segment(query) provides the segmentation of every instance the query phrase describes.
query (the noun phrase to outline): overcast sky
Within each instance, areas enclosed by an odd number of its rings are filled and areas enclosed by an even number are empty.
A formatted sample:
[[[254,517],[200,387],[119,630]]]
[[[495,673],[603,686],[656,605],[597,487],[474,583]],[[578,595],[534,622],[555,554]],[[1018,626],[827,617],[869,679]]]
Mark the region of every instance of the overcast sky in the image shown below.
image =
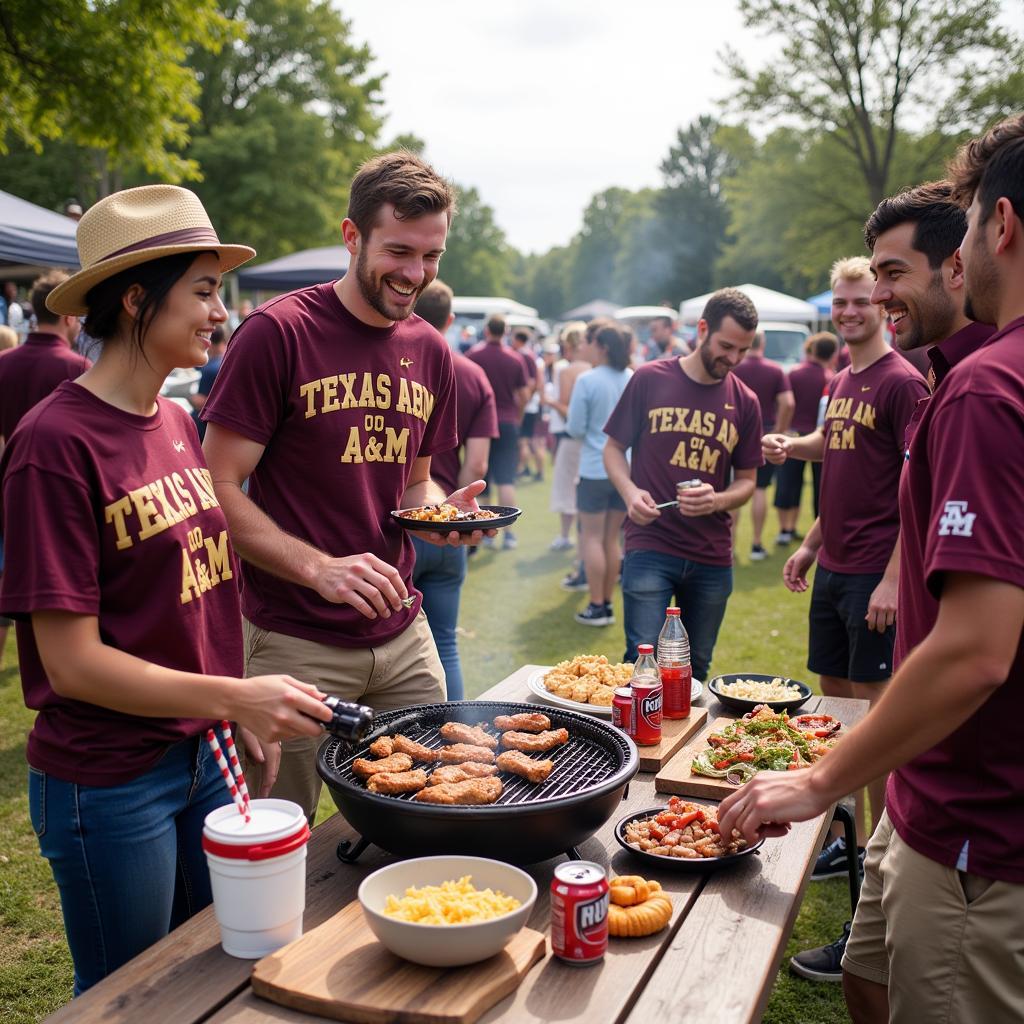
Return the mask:
[[[580,226],[582,213],[592,195],[614,185],[633,189],[661,184],[658,168],[679,128],[713,107],[730,89],[718,55],[727,40],[755,63],[772,52],[772,44],[742,26],[734,0],[474,0],[435,0],[431,4],[409,0],[338,0],[357,41],[367,43],[377,59],[374,70],[385,73],[385,139],[410,131],[427,141],[427,157],[445,174],[480,191],[512,244],[526,253],[568,242]]]

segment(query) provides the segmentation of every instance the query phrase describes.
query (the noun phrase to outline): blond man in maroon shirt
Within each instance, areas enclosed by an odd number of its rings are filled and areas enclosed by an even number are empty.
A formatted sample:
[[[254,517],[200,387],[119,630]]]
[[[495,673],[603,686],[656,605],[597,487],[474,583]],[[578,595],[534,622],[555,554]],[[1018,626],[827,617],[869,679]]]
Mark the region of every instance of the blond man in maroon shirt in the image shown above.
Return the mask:
[[[785,822],[807,820],[878,771],[889,771],[887,822],[872,839],[868,862],[878,857],[885,928],[888,1006],[849,1000],[857,1023],[887,1019],[898,1024],[928,1020],[1018,1022],[1024,1018],[1024,928],[1024,773],[1020,753],[1024,738],[1024,526],[1019,510],[1024,497],[1024,115],[1017,115],[964,146],[950,169],[957,197],[969,204],[967,233],[960,247],[967,319],[996,324],[996,333],[955,366],[931,399],[913,434],[899,494],[908,585],[925,586],[937,601],[933,615],[923,614],[907,624],[910,649],[872,719],[798,779],[765,772],[721,804],[721,828],[737,827],[747,836],[785,831]],[[998,446],[998,465],[988,464],[976,445],[987,440]]]

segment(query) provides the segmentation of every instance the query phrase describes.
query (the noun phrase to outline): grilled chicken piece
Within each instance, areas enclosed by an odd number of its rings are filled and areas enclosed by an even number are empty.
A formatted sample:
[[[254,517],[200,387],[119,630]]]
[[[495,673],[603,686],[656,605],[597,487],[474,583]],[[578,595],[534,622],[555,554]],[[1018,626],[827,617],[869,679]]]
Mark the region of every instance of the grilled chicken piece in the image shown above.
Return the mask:
[[[536,760],[517,750],[513,749],[499,754],[496,763],[500,770],[512,773],[523,777],[532,783],[540,783],[546,780],[555,765],[552,760]]]
[[[405,754],[396,753],[385,758],[377,760],[372,760],[360,758],[355,759],[352,766],[353,773],[364,779],[382,772],[397,773],[410,771],[413,764],[411,757]]]
[[[507,748],[529,753],[536,752],[544,752],[568,741],[568,731],[562,727],[561,729],[533,734],[522,732],[509,731],[502,734],[502,745]]]
[[[421,790],[412,798],[417,801],[446,805],[467,804],[487,804],[495,802],[501,795],[503,788],[499,778],[474,779],[453,783],[444,783]]]
[[[440,748],[437,752],[441,761],[446,764],[460,764],[464,762],[478,762],[486,764],[493,764],[495,757],[494,751],[484,747],[461,743],[451,745]]]
[[[551,722],[547,715],[537,713],[520,713],[509,716],[497,716],[494,720],[494,727],[500,731],[516,730],[521,732],[538,733],[550,729]]]
[[[413,760],[428,763],[436,762],[439,758],[438,751],[410,739],[402,735],[395,735],[393,739],[395,752],[406,754],[413,758]]]
[[[465,781],[472,778],[482,778],[497,775],[498,767],[475,762],[464,762],[457,765],[446,765],[436,768],[431,774],[427,784],[431,786]]]
[[[404,772],[381,772],[370,777],[367,782],[367,789],[375,793],[386,795],[394,795],[422,790],[427,784],[427,774],[422,768]]]
[[[449,722],[442,725],[439,730],[441,737],[448,743],[454,743],[469,744],[494,750],[498,747],[497,739],[481,728],[456,722]]]
[[[394,751],[394,739],[390,736],[381,736],[372,742],[369,746],[369,753],[378,758],[385,758],[390,756]]]

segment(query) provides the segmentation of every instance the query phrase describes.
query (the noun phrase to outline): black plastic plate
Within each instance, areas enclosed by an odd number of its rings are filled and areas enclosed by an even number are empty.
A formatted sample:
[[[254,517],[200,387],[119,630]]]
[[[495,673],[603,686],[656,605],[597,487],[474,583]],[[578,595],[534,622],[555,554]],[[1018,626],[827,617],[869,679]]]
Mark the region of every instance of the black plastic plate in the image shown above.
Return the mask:
[[[724,706],[744,714],[751,711],[756,707],[763,705],[778,713],[784,710],[792,713],[804,705],[811,696],[813,692],[809,686],[801,681],[780,676],[760,673],[741,672],[717,676],[710,680],[707,685],[709,690]],[[770,683],[777,678],[781,678],[783,683],[798,687],[802,693],[800,697],[787,700],[761,701],[730,696],[722,693],[719,686],[731,684],[741,680]]]
[[[404,529],[411,532],[420,532],[448,534],[452,532],[463,533],[471,533],[476,530],[499,529],[511,525],[521,514],[521,509],[511,506],[489,505],[480,505],[481,509],[496,513],[496,518],[458,522],[431,522],[407,518],[403,514],[404,510],[390,511],[390,517]]]

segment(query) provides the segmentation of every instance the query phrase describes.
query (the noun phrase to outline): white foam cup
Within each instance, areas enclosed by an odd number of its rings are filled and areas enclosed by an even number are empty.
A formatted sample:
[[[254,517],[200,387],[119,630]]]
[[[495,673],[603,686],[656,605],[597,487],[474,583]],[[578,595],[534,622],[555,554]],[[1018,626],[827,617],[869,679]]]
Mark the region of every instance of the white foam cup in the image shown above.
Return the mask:
[[[228,804],[209,813],[204,821],[203,842],[210,874],[215,915],[220,927],[222,948],[231,956],[257,960],[301,936],[305,897],[305,862],[309,830],[306,818],[297,803],[279,799],[254,799],[250,805],[250,822],[246,823],[235,804]]]

